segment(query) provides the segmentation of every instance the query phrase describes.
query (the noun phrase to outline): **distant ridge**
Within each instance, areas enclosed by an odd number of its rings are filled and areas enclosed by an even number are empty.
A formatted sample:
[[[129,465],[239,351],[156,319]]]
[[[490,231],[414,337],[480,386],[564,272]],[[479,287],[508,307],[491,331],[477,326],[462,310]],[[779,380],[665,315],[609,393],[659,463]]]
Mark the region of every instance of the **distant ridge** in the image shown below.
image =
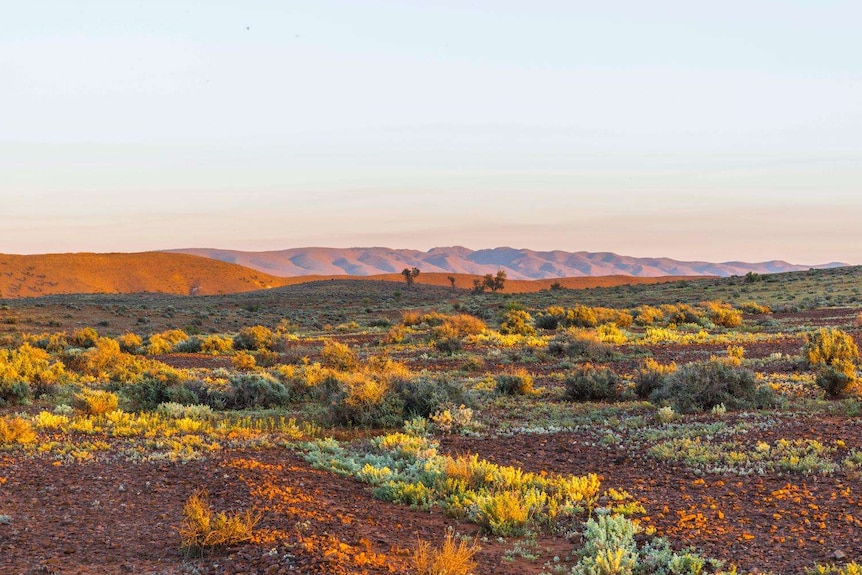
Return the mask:
[[[232,263],[183,253],[144,252],[140,253],[82,253],[23,255],[0,254],[0,299],[10,299],[65,294],[115,294],[156,293],[186,296],[229,294],[276,288],[311,282],[335,280],[405,282],[400,273],[381,274],[362,276],[342,274],[278,277]],[[550,288],[553,282],[570,289],[577,289],[645,283],[656,283],[690,278],[640,278],[617,276],[567,278],[529,281],[513,279],[506,282],[505,293],[531,292]],[[457,288],[470,289],[478,276],[465,273],[421,273],[416,280],[418,284],[449,287],[453,277]]]
[[[417,267],[423,272],[485,275],[503,269],[510,279],[525,280],[622,275],[638,277],[685,276],[720,276],[744,275],[749,272],[764,274],[846,266],[836,262],[817,265],[798,265],[779,260],[754,263],[737,261],[718,263],[699,261],[680,261],[667,258],[641,258],[618,255],[610,252],[593,252],[538,251],[506,247],[478,250],[456,246],[434,248],[426,252],[414,250],[379,247],[359,248],[335,248],[311,247],[259,252],[200,248],[172,250],[170,252],[190,254],[241,265],[275,276],[290,277],[310,275],[341,275],[364,276],[398,273],[405,268]]]

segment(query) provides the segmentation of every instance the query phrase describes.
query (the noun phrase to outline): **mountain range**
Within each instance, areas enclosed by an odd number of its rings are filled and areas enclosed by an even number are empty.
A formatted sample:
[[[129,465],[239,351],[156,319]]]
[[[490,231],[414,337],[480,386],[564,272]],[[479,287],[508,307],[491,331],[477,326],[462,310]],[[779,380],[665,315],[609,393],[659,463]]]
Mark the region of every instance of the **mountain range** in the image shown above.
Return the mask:
[[[594,252],[538,251],[505,247],[477,250],[455,246],[435,248],[425,251],[379,247],[347,248],[306,247],[272,251],[245,251],[199,248],[169,251],[195,255],[241,265],[273,276],[290,277],[309,275],[336,275],[365,276],[398,273],[405,268],[418,268],[422,272],[482,275],[504,270],[509,278],[526,280],[621,275],[640,277],[683,276],[721,276],[744,275],[749,272],[763,274],[847,266],[839,262],[816,265],[801,265],[779,260],[751,263],[739,261],[716,263],[701,261],[681,261],[668,258],[644,258],[624,256],[608,252]]]

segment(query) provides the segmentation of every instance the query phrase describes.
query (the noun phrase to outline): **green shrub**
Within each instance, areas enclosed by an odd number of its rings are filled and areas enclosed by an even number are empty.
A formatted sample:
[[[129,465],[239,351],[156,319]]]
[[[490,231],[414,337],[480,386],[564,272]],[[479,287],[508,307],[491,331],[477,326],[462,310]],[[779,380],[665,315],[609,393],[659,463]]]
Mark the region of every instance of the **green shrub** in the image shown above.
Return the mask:
[[[472,401],[463,384],[455,379],[446,375],[421,375],[417,377],[401,379],[395,382],[393,386],[394,390],[402,400],[404,408],[404,419],[417,416],[428,417],[450,406],[471,405]]]
[[[676,363],[672,363],[664,366],[651,358],[647,358],[641,365],[635,376],[635,395],[641,399],[648,399],[650,395],[663,386],[667,376],[676,370]]]
[[[202,346],[203,342],[201,338],[197,336],[193,336],[176,344],[174,351],[181,353],[200,353],[202,350]]]
[[[617,356],[613,345],[601,341],[597,333],[588,331],[570,330],[565,333],[556,335],[548,344],[548,352],[553,355],[567,357],[577,360],[584,360],[596,362],[607,362],[612,360]]]
[[[517,373],[500,374],[495,377],[497,393],[504,395],[529,395],[535,392],[533,385],[533,377],[524,371]]]
[[[398,394],[394,393],[389,382],[358,371],[357,373],[341,373],[336,378],[338,384],[329,399],[330,418],[334,423],[342,425],[353,425],[363,427],[399,427],[404,420],[405,406]]]
[[[272,376],[265,374],[238,374],[230,378],[230,390],[226,398],[225,407],[232,409],[249,409],[278,407],[288,404],[289,395],[285,386]]]
[[[590,364],[581,365],[571,374],[566,377],[564,381],[566,398],[575,401],[615,401],[619,399],[621,394],[619,388],[621,381],[618,375],[609,368],[596,368]]]
[[[121,388],[120,392],[129,404],[131,409],[135,411],[150,411],[156,409],[159,404],[171,402],[186,405],[201,403],[199,396],[191,389],[174,377],[159,377],[150,375],[144,377],[138,382]],[[188,386],[193,386],[194,382],[190,382]],[[206,396],[202,392],[200,396]]]
[[[585,524],[584,545],[580,552],[581,558],[577,565],[571,570],[574,575],[631,575],[638,563],[638,553],[635,538],[636,528],[632,521],[622,516],[601,515],[594,519],[590,518]]]
[[[775,399],[772,390],[767,386],[758,385],[754,372],[720,359],[688,363],[666,377],[662,386],[653,393],[650,399],[655,402],[668,402],[678,413],[686,413],[707,411],[718,405],[723,404],[729,409],[749,409],[766,407],[773,404]]]
[[[847,360],[836,360],[828,365],[823,365],[818,368],[815,381],[817,385],[825,391],[827,397],[832,398],[839,398],[846,395],[851,391],[856,391],[857,378],[854,364]]]

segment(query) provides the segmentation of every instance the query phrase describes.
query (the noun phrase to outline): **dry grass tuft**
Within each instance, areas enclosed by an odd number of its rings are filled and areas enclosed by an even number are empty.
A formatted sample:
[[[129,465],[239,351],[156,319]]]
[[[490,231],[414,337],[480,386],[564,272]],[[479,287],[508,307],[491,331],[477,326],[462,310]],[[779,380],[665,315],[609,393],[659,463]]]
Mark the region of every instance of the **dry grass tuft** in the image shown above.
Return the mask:
[[[468,543],[463,540],[457,542],[454,533],[449,531],[441,548],[433,548],[429,542],[420,540],[413,554],[412,560],[413,566],[417,575],[469,575],[477,565],[473,558],[480,549],[475,543]]]
[[[209,503],[208,493],[204,490],[195,492],[187,501],[183,510],[183,522],[179,530],[182,542],[180,546],[190,554],[201,554],[205,548],[231,545],[251,541],[254,529],[260,518],[260,513],[250,511],[240,514],[228,514],[223,512],[215,513]]]

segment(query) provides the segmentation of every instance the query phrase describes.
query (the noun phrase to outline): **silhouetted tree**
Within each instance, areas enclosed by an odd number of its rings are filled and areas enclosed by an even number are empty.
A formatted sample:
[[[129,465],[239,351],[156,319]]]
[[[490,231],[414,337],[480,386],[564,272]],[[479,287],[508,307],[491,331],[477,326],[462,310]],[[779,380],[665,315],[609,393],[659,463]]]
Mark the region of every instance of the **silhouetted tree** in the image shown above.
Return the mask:
[[[456,279],[455,277],[450,275],[451,276],[447,276],[447,278],[450,283],[452,289],[454,292],[455,288]]]
[[[416,277],[419,275],[420,271],[418,268],[414,267],[412,269],[404,268],[401,273],[405,278],[408,287],[412,286],[414,282]]]

